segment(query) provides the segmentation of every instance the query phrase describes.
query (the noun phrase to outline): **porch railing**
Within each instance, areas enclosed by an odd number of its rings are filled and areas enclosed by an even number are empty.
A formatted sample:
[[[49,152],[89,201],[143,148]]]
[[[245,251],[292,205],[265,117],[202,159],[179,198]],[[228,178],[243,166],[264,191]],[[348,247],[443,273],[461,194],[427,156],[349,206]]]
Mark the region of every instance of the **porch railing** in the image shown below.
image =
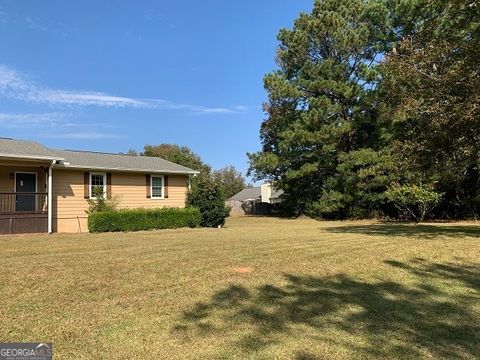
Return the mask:
[[[47,193],[39,192],[0,192],[0,214],[30,213],[47,213]]]

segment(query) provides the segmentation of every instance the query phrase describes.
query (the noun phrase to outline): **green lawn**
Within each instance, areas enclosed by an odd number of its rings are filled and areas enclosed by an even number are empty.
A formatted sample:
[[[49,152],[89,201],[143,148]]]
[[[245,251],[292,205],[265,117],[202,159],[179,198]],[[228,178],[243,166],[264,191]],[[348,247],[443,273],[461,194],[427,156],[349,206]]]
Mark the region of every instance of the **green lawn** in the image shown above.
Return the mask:
[[[0,341],[53,341],[55,359],[158,359],[162,358],[265,359],[396,358],[480,358],[480,227],[474,224],[392,225],[369,222],[319,222],[307,219],[285,220],[270,218],[230,218],[225,229],[188,229],[122,234],[45,235],[0,237]]]

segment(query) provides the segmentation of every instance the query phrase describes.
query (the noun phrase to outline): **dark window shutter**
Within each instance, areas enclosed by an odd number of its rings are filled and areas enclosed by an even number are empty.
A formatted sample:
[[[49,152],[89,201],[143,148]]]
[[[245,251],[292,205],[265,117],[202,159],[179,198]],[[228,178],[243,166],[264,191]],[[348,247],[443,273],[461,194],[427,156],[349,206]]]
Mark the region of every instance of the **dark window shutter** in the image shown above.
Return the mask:
[[[89,180],[90,176],[89,172],[84,172],[84,199],[89,199]]]
[[[168,175],[165,175],[164,178],[164,198],[168,198],[169,197],[168,194]]]
[[[151,177],[150,175],[146,175],[146,198],[151,198]]]
[[[112,175],[111,173],[107,173],[106,176],[106,189],[107,197],[110,198],[112,194],[112,188],[111,190],[112,180]]]

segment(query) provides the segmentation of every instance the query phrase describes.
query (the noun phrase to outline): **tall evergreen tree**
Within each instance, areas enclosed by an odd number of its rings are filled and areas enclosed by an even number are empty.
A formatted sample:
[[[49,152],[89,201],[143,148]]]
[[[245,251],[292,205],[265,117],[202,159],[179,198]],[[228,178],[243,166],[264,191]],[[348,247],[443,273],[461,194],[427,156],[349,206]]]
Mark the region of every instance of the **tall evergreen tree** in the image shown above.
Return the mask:
[[[321,214],[324,210],[322,204],[329,203],[330,197],[337,197],[336,184],[337,166],[348,158],[350,152],[364,148],[371,148],[373,153],[381,147],[383,137],[381,125],[378,121],[378,84],[381,78],[377,65],[389,47],[392,35],[389,30],[389,13],[384,1],[378,0],[316,0],[311,14],[302,13],[296,21],[292,30],[282,29],[277,37],[280,42],[277,54],[279,69],[265,76],[264,84],[268,94],[268,102],[263,106],[267,115],[261,128],[262,151],[248,155],[251,162],[250,172],[258,179],[271,179],[279,187],[285,190],[285,201],[294,212],[303,212],[312,207],[316,208]]]

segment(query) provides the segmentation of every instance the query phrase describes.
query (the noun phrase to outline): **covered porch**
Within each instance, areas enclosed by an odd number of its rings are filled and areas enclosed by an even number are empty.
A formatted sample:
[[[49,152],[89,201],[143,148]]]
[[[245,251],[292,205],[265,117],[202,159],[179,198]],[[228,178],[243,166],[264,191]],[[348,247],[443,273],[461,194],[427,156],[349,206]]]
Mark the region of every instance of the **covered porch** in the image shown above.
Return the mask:
[[[51,171],[52,161],[29,159],[16,159],[0,157],[0,234],[41,233],[51,232]]]

